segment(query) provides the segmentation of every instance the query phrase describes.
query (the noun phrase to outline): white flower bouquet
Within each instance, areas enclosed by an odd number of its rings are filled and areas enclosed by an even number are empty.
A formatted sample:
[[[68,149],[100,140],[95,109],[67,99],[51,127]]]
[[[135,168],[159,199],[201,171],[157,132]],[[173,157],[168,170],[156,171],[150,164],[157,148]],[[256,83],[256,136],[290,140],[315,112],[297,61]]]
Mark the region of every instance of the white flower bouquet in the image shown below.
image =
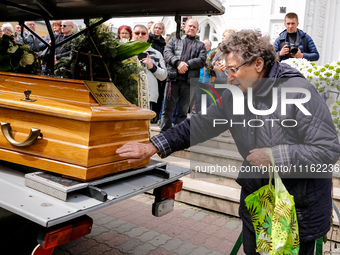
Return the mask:
[[[313,62],[309,62],[308,60],[304,59],[299,59],[291,58],[281,62],[288,64],[301,72],[309,82],[315,86],[319,92],[323,97],[327,99],[327,105],[328,105],[335,125],[338,133],[340,133],[340,101],[338,99],[340,92],[340,61],[336,62],[336,61],[331,62],[324,65],[317,65]]]

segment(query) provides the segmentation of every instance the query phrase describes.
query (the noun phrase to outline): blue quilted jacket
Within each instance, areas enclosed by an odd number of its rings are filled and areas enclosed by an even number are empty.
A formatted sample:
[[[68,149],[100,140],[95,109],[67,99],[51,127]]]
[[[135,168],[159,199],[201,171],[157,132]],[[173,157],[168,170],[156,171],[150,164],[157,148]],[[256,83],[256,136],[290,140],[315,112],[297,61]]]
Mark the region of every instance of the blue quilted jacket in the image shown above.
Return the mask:
[[[302,57],[310,61],[317,61],[319,58],[319,54],[317,49],[311,37],[306,33],[299,29],[296,30],[299,34],[299,46],[300,51],[305,55]],[[287,30],[284,30],[284,31],[280,33],[278,38],[275,40],[274,47],[280,59],[280,60],[284,60],[293,57],[289,55],[280,56],[279,53],[281,49],[281,45],[284,45],[284,42],[286,42],[287,34]],[[307,49],[304,49],[302,42],[304,36],[306,41]]]
[[[196,115],[150,140],[161,152],[161,156],[166,156],[175,151],[189,147],[216,136],[229,128],[238,149],[244,160],[243,168],[251,165],[245,160],[251,149],[268,147],[272,148],[276,165],[290,167],[290,171],[284,174],[280,174],[287,189],[294,197],[296,205],[301,241],[313,240],[326,234],[330,228],[332,203],[331,192],[332,186],[331,171],[328,165],[336,163],[340,155],[340,147],[337,134],[328,108],[313,85],[303,78],[301,73],[287,65],[278,62],[271,68],[267,79],[263,79],[257,89],[253,91],[253,105],[256,110],[269,110],[273,104],[272,90],[276,87],[278,91],[277,110],[267,116],[255,115],[248,109],[246,96],[244,102],[244,115],[233,115],[234,102],[230,90],[226,89],[222,96],[222,104],[212,105],[207,109],[207,115]],[[244,198],[249,194],[268,184],[268,174],[240,172],[237,179],[242,188],[242,192],[239,213],[245,224],[252,224],[249,214],[244,203]],[[286,104],[286,116],[281,113],[281,92],[283,88],[296,88],[309,90],[311,96],[310,100],[302,105],[312,114],[307,116],[294,104]],[[310,174],[312,163],[315,167],[323,165],[325,173],[318,174],[314,173]],[[305,93],[295,92],[297,93],[287,93],[287,98],[292,99],[305,98]],[[212,126],[215,119],[228,120],[228,124]],[[231,120],[238,124],[230,125]],[[241,97],[237,102],[243,102]],[[248,126],[248,120],[252,120]],[[260,119],[264,123],[262,127]],[[272,119],[276,121],[267,121]],[[261,127],[253,127],[257,125]]]

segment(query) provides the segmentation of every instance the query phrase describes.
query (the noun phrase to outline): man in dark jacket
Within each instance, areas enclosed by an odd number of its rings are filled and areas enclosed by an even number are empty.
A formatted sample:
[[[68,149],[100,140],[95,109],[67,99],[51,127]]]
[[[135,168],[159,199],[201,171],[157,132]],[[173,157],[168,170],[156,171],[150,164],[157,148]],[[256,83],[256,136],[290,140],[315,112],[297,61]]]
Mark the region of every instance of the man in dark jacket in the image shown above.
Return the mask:
[[[60,26],[61,28],[61,33],[59,34],[55,34],[55,44],[61,43],[62,42],[71,36],[75,25],[74,24],[71,20],[66,20],[62,21]],[[72,40],[67,41],[69,42],[64,43],[59,46],[55,48],[54,60],[54,64],[56,64],[59,60],[59,59],[63,57],[67,57],[71,56],[71,50],[70,45],[72,44]],[[49,67],[47,62],[49,51],[48,52],[44,57],[43,55],[43,70],[48,70],[52,68],[50,67]],[[51,43],[50,40],[49,43]]]
[[[56,35],[55,40],[55,42],[56,44],[61,42],[65,40],[72,35],[72,34],[74,27],[74,23],[70,20],[63,20],[61,26],[61,34]],[[55,59],[58,61],[60,58],[70,56],[71,54],[71,50],[69,47],[69,46],[72,42],[73,41],[68,41],[68,42],[61,45],[55,49]]]
[[[190,78],[199,78],[200,70],[205,65],[206,57],[206,51],[204,43],[195,39],[195,37],[199,29],[197,20],[193,19],[190,19],[186,21],[184,28],[186,35],[182,36],[179,41],[176,37],[172,37],[167,44],[164,51],[164,60],[166,61],[168,68],[168,76],[167,80],[161,124],[161,132],[165,131],[172,126],[172,120],[177,102],[177,115],[174,123],[177,124],[185,120],[189,109],[190,97]]]
[[[280,61],[290,58],[304,58],[310,61],[317,61],[319,58],[319,54],[317,49],[312,39],[308,34],[297,28],[299,23],[297,14],[293,13],[289,13],[285,15],[285,20],[284,24],[287,29],[281,32],[279,36],[276,40],[274,44],[275,50],[280,58]]]
[[[277,56],[269,39],[260,35],[258,31],[245,30],[232,34],[228,40],[221,43],[219,47],[222,52],[226,54],[226,65],[228,72],[228,79],[232,84],[227,86],[222,96],[222,101],[208,107],[206,115],[197,114],[163,133],[151,138],[151,144],[127,143],[116,151],[120,156],[129,158],[128,163],[141,160],[157,153],[163,158],[174,152],[197,144],[214,137],[229,129],[240,153],[244,160],[236,182],[242,186],[241,192],[239,213],[243,223],[243,247],[246,254],[251,255],[257,254],[254,228],[244,200],[248,195],[268,184],[268,173],[260,170],[271,164],[270,153],[272,153],[276,165],[280,171],[281,178],[289,193],[294,196],[300,239],[300,255],[314,255],[315,240],[324,235],[329,231],[331,223],[332,207],[332,176],[333,166],[339,158],[340,152],[340,147],[337,134],[328,108],[314,86],[305,79],[300,72],[286,64],[277,62]],[[315,172],[316,168],[323,168],[320,175]]]

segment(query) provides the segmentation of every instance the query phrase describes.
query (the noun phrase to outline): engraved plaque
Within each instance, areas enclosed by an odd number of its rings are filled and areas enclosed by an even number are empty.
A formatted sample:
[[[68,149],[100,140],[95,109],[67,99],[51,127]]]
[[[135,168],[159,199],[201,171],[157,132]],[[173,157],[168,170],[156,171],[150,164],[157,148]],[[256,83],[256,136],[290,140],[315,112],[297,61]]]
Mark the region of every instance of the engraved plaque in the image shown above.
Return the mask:
[[[112,82],[87,81],[84,81],[84,83],[90,91],[93,96],[96,100],[101,106],[129,106],[131,105]]]

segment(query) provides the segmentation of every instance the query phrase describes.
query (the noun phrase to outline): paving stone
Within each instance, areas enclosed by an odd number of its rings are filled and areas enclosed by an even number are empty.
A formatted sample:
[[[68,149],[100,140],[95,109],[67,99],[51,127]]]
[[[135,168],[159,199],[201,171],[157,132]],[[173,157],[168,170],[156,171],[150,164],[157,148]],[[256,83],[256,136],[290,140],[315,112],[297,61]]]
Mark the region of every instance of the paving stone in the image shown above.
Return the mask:
[[[134,255],[147,255],[152,251],[156,249],[157,248],[148,243],[144,243],[143,245],[139,246],[137,246],[134,250],[129,252],[129,254]]]
[[[174,250],[174,252],[177,252],[179,254],[194,254],[193,251],[198,248],[198,246],[191,243],[184,243],[184,244],[179,247],[179,248]]]
[[[85,239],[85,238],[78,241],[79,240],[75,240],[73,241],[77,241],[74,246],[73,246],[69,249],[67,249],[72,251],[71,254],[81,254],[99,245],[95,240],[89,239]],[[62,247],[67,247],[67,244],[64,245],[66,246],[62,245],[61,248],[64,250],[67,250]]]
[[[168,241],[172,239],[173,238],[169,236],[164,234],[162,234],[155,237],[155,238],[149,241],[149,243],[156,247],[158,247],[164,244]]]
[[[158,248],[154,250],[149,253],[149,255],[168,255],[171,253],[163,248]]]
[[[190,240],[190,242],[194,243],[192,244],[200,245],[204,244],[209,237],[210,236],[204,233],[198,232],[200,233],[196,233]]]
[[[193,230],[189,229],[186,229],[180,233],[177,237],[182,240],[184,241],[188,241],[190,240],[195,236],[197,232]]]
[[[137,246],[141,246],[143,243],[143,242],[137,239],[131,239],[125,242],[121,245],[114,247],[117,249],[121,252],[123,253],[127,253],[134,250]]]
[[[148,231],[148,229],[144,227],[139,226],[138,228],[131,229],[131,230],[125,233],[127,235],[133,238],[137,237]]]
[[[110,249],[112,250],[103,253],[102,255],[124,255],[124,253],[122,253],[118,250],[114,249]]]
[[[209,235],[212,235],[219,229],[215,226],[217,225],[210,225],[205,228],[200,231],[204,233],[205,233]]]
[[[190,209],[184,211],[184,212],[180,215],[188,218],[190,218],[194,215],[195,215],[197,211],[193,209],[190,208]]]
[[[147,242],[153,239],[158,236],[159,236],[159,233],[153,230],[150,230],[137,237],[136,238],[143,242]]]
[[[89,233],[86,237],[90,238],[95,237],[101,234],[105,233],[109,231],[106,227],[102,226],[93,226],[90,235]]]
[[[208,227],[210,225],[207,223],[203,222],[199,222],[195,221],[197,222],[195,223],[191,226],[189,227],[195,231],[200,232],[204,229]]]
[[[113,230],[126,223],[126,221],[119,219],[115,219],[117,220],[112,221],[105,225],[106,228],[109,229],[113,229]]]
[[[222,241],[221,239],[214,236],[210,236],[206,241],[204,244],[204,248],[205,247],[211,250],[216,250],[219,245]]]
[[[208,255],[224,255],[224,254],[217,251],[214,251],[207,254]]]
[[[112,230],[110,230],[97,236],[93,237],[93,239],[100,243],[105,243],[105,242],[114,238],[119,235],[116,231]],[[88,235],[87,237],[89,237]]]
[[[117,246],[121,245],[127,241],[131,239],[127,235],[121,234],[119,234],[115,236],[111,239],[105,242],[109,247],[113,248]]]
[[[227,238],[230,234],[231,233],[235,233],[225,228],[219,228],[213,233],[212,234],[212,235],[222,239],[227,239]]]
[[[131,230],[139,227],[139,226],[133,223],[128,222],[126,223],[125,223],[121,225],[117,228],[115,228],[115,231],[118,233],[125,233],[131,231]]]
[[[214,225],[221,226],[225,225],[228,221],[228,218],[224,217],[219,217],[214,221],[212,222]],[[204,219],[203,220],[204,222]]]
[[[236,230],[240,229],[240,221],[232,220],[228,221],[223,227],[227,228],[227,229],[235,231]]]
[[[168,241],[163,245],[161,245],[161,247],[168,251],[172,251],[179,248],[179,246],[183,245],[185,243],[179,239],[175,237],[175,238],[172,239]]]
[[[89,215],[93,220],[95,222],[103,218],[105,218],[108,216],[104,213],[100,212],[95,212],[97,213],[90,213]]]
[[[204,247],[201,246],[199,247],[192,251],[194,252],[191,254],[200,255],[206,255],[211,253],[211,250],[208,249]]]
[[[84,253],[78,254],[81,255],[98,255],[111,250],[111,247],[108,246],[104,244],[98,244],[100,245],[90,247],[90,248],[83,252]]]
[[[157,226],[152,229],[154,230],[161,233],[165,233],[169,228],[173,226],[173,224],[171,224],[168,222],[165,222],[161,223]]]
[[[94,221],[93,229],[91,234],[55,248],[53,255],[127,255],[136,254],[140,255],[144,254],[153,255],[184,255],[188,254],[193,255],[212,255],[229,254],[233,247],[241,231],[242,224],[240,219],[194,207],[181,203],[175,202],[175,207],[174,211],[162,217],[154,217],[151,213],[151,204],[155,198],[148,195],[140,195],[135,197],[121,202],[121,203],[104,208],[90,214]],[[244,255],[242,247],[237,255]]]
[[[207,215],[207,214],[201,211],[196,213],[190,218],[198,221],[204,219]]]
[[[108,216],[104,214],[103,215],[107,217],[102,217],[98,219],[95,220],[94,218],[94,223],[97,225],[106,225],[110,223],[111,222],[116,220],[116,218]]]

